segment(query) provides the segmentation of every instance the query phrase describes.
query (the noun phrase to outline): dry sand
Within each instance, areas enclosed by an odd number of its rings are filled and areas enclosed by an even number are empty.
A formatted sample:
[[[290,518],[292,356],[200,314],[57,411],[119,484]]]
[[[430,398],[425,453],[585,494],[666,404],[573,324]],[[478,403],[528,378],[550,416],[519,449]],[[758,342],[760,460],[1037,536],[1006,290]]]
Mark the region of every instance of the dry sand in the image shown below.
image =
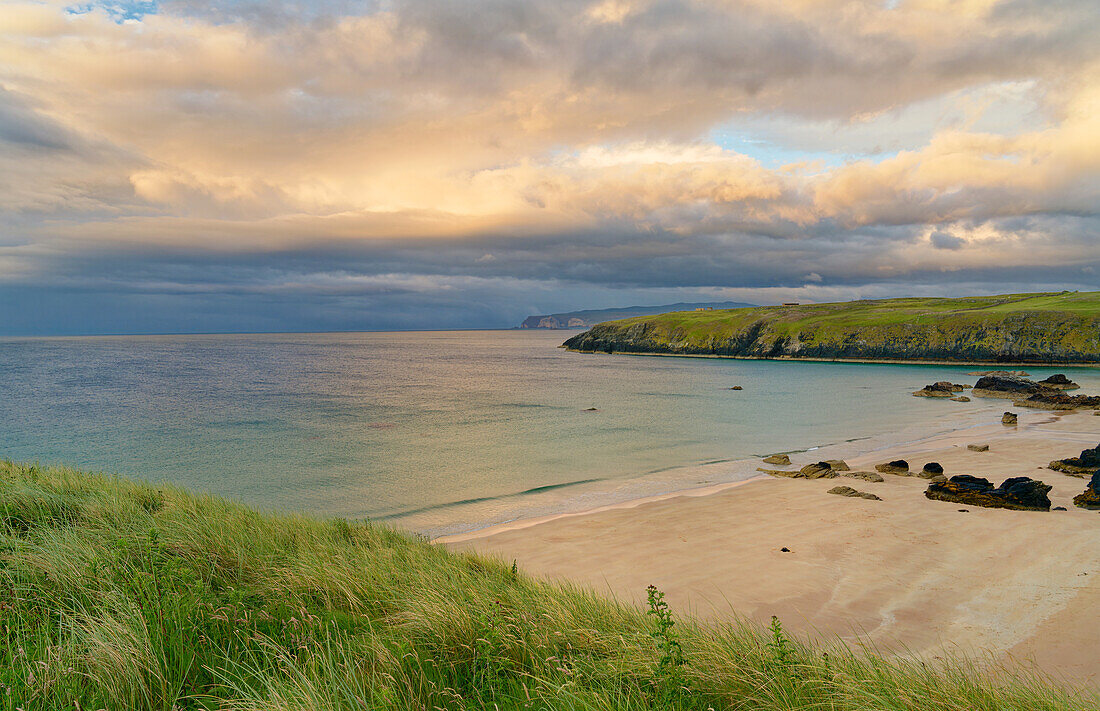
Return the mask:
[[[451,548],[474,550],[512,560],[528,573],[582,583],[624,600],[643,600],[646,586],[653,583],[666,592],[673,609],[713,620],[741,615],[763,622],[777,614],[788,629],[824,640],[863,638],[882,650],[905,651],[931,656],[958,652],[1031,666],[1074,683],[1100,684],[1100,513],[1074,508],[1071,496],[1083,491],[1087,480],[1044,469],[1050,460],[1074,455],[1100,441],[1100,418],[1091,413],[1023,412],[1017,428],[996,423],[879,451],[847,460],[854,470],[872,470],[877,463],[903,457],[917,470],[927,461],[940,461],[948,476],[965,472],[998,482],[1010,476],[1028,475],[1052,485],[1051,502],[1069,511],[1035,512],[987,509],[928,500],[923,495],[927,480],[887,475],[883,484],[848,478],[815,480],[764,478],[626,503],[588,512],[514,523],[438,540]],[[838,483],[879,495],[882,501],[847,498],[825,493]],[[792,457],[795,467],[817,460],[809,453]],[[988,452],[969,452],[967,443],[988,443]]]

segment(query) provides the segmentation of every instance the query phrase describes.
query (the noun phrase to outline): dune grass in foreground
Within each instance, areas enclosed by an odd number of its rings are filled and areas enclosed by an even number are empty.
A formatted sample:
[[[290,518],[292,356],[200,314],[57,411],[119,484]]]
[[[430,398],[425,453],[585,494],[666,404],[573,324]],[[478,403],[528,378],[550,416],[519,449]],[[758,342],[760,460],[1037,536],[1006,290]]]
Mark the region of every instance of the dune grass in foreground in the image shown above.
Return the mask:
[[[746,625],[704,626],[667,614],[656,592],[650,593],[656,615],[604,599],[585,590],[533,580],[507,565],[470,555],[457,555],[380,526],[262,514],[222,499],[104,477],[0,462],[0,709],[189,709],[681,709],[982,710],[1095,709],[1098,700],[1034,679],[984,674],[965,660],[944,662],[939,668],[844,651],[823,651],[789,640],[779,627],[766,631]]]

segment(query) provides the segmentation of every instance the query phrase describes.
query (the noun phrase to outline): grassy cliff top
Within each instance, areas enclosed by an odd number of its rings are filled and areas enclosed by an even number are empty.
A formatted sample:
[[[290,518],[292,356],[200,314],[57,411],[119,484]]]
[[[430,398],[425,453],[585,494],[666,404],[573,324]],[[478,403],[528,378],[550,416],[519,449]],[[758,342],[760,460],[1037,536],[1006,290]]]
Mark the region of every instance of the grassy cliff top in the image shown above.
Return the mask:
[[[744,624],[703,626],[667,610],[653,591],[653,615],[584,590],[535,580],[505,563],[449,552],[412,537],[370,524],[265,514],[217,498],[72,471],[0,462],[0,710],[45,709],[319,709],[567,709],[586,710],[681,709],[971,711],[1095,709],[1099,701],[1029,677],[993,676],[964,661],[898,661],[840,649],[824,651],[792,640],[777,625],[770,632]]]
[[[604,322],[564,343],[573,350],[745,357],[1024,363],[1100,363],[1100,292],[1064,292],[957,298],[908,298],[706,311],[690,311]]]
[[[972,317],[977,316],[992,321],[1027,313],[1063,313],[1100,318],[1100,292],[1051,292],[956,298],[903,298],[782,306],[769,306],[723,310],[676,312],[653,316],[636,317],[615,322],[624,325],[640,323],[665,324],[687,329],[710,328],[767,319],[783,325],[787,331],[794,332],[821,325],[874,326],[905,323],[912,324],[960,316]]]

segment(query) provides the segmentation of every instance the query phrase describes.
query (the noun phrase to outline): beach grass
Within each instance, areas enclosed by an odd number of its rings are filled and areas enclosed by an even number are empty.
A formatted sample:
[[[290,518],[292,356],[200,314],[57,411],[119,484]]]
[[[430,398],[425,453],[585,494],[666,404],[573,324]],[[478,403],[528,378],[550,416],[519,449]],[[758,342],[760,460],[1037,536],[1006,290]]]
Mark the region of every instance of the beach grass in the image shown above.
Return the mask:
[[[932,661],[881,656],[868,649],[822,648],[791,639],[777,619],[768,630],[741,621],[705,626],[666,608],[658,590],[649,590],[649,610],[615,602],[584,589],[532,579],[508,562],[449,552],[423,539],[369,523],[261,513],[224,499],[77,471],[0,462],[0,709],[286,709],[595,709],[827,709],[835,711],[1000,711],[1096,709],[1098,698],[1031,675],[1008,673],[961,658]]]

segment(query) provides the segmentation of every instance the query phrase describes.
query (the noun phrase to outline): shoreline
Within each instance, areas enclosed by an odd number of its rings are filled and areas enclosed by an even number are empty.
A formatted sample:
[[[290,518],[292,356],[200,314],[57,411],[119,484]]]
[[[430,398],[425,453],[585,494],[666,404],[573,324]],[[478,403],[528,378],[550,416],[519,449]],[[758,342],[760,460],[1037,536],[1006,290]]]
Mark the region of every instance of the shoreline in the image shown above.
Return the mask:
[[[1100,519],[1069,501],[1088,481],[1045,469],[1051,459],[1074,455],[1100,440],[1100,418],[1089,412],[1022,412],[1016,429],[992,421],[995,408],[989,408],[984,423],[969,425],[970,417],[955,418],[954,427],[910,442],[894,441],[845,458],[854,470],[872,470],[875,463],[905,457],[916,470],[926,461],[941,461],[948,476],[967,472],[999,482],[1010,476],[1029,475],[1053,486],[1051,502],[1069,511],[1036,512],[981,508],[928,500],[922,495],[928,480],[887,475],[881,484],[850,478],[811,480],[762,476],[660,494],[578,511],[509,522],[433,540],[451,550],[470,550],[512,561],[534,576],[581,584],[626,601],[643,602],[645,585],[657,584],[675,609],[711,621],[745,618],[764,624],[775,613],[793,632],[821,640],[873,644],[885,651],[935,657],[958,652],[1011,666],[1031,667],[1075,683],[1100,686],[1100,638],[1089,633],[1094,601],[1100,593]],[[827,495],[827,489],[843,484],[882,497],[878,502]],[[793,467],[832,456],[821,449],[792,455]],[[990,452],[970,452],[968,443],[989,443]]]
[[[431,543],[445,545],[470,541],[510,531],[520,530],[562,519],[592,515],[607,511],[629,509],[647,504],[671,499],[683,496],[705,496],[758,481],[768,479],[768,475],[762,474],[759,476],[742,480],[676,490],[615,502],[577,511],[568,511],[526,518],[519,518],[509,521],[493,524],[465,532],[444,535],[431,539]]]
[[[1012,366],[1063,368],[1081,368],[1100,369],[1100,362],[1094,361],[1089,362],[1023,361],[964,361],[905,359],[835,358],[782,356],[769,357],[733,355],[623,351],[584,350],[569,348],[563,344],[557,347],[572,353],[584,354],[702,358],[785,362],[825,362],[870,364],[957,366],[961,367],[978,366],[997,368],[1004,368]]]
[[[551,521],[610,510],[631,508],[648,503],[684,496],[702,496],[753,481],[764,481],[774,478],[760,471],[757,467],[769,467],[761,459],[769,454],[779,453],[814,461],[822,459],[854,459],[878,452],[921,443],[987,426],[974,420],[983,420],[999,414],[1005,402],[990,400],[980,409],[949,414],[952,424],[945,427],[940,424],[945,418],[941,417],[908,426],[897,430],[875,433],[850,439],[720,461],[674,466],[630,477],[584,482],[576,486],[589,485],[598,490],[588,495],[603,498],[611,496],[613,491],[640,485],[651,480],[662,480],[672,487],[646,493],[626,493],[626,498],[614,499],[588,506],[566,508],[562,510],[476,525],[466,529],[430,536],[431,542],[445,545],[483,538],[501,532],[526,528]],[[740,478],[717,481],[699,478],[713,476],[740,476]]]

